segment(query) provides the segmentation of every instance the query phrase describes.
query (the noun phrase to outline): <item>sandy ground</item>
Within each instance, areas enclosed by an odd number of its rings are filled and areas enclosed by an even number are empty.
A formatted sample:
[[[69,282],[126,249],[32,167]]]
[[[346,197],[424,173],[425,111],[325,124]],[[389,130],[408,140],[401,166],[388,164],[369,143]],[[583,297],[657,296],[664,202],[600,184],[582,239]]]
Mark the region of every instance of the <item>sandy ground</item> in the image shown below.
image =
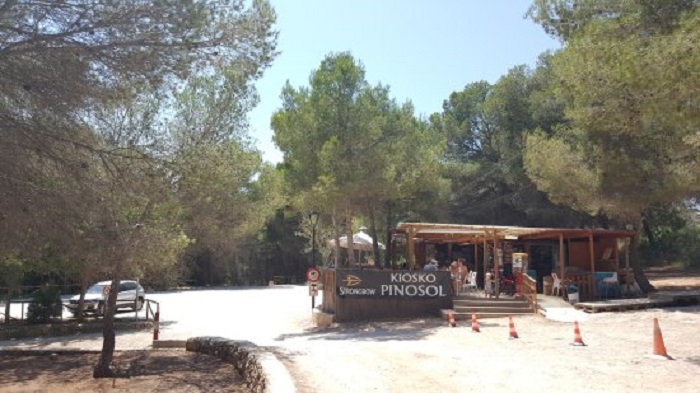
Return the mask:
[[[311,328],[307,287],[291,287],[197,292],[162,295],[161,306],[173,319],[164,324],[163,339],[176,339],[196,335],[216,335],[237,339],[248,339],[268,349],[282,361],[291,375],[298,392],[538,392],[697,392],[700,385],[700,306],[590,314],[563,307],[549,314],[552,319],[532,315],[515,317],[515,327],[520,339],[509,340],[508,319],[486,319],[481,321],[481,333],[472,333],[469,324],[461,323],[454,329],[438,318],[388,322],[344,324],[326,328]],[[0,343],[0,347],[25,348],[73,348],[100,349],[101,337],[93,334],[59,338],[15,341]],[[118,349],[148,348],[151,335],[141,332],[119,333],[117,340]],[[653,317],[658,318],[667,350],[674,360],[652,359]],[[573,320],[578,320],[586,347],[573,347]],[[229,305],[230,312],[214,312],[205,309],[204,304]],[[192,378],[206,378],[209,373],[201,372]],[[92,390],[81,384],[81,390]],[[137,391],[159,391],[146,388]],[[0,379],[0,392],[5,389]]]
[[[652,285],[654,285],[656,289],[662,291],[666,290],[670,291],[683,290],[700,290],[700,269],[689,269],[681,270],[673,268],[655,268],[646,270],[647,277]]]
[[[462,324],[454,329],[437,320],[406,322],[355,324],[325,330],[299,337],[286,337],[286,349],[278,348],[278,355],[288,366],[297,380],[297,388],[302,392],[540,392],[551,391],[574,392],[630,392],[653,391],[697,392],[700,384],[700,307],[593,314],[579,325],[586,347],[570,346],[574,339],[573,325],[534,316],[517,317],[514,324],[520,339],[509,340],[508,319],[482,320],[480,333],[472,333],[469,325]],[[653,337],[652,317],[658,317],[668,353],[676,360],[662,360],[651,358]],[[314,344],[325,349],[313,349]]]

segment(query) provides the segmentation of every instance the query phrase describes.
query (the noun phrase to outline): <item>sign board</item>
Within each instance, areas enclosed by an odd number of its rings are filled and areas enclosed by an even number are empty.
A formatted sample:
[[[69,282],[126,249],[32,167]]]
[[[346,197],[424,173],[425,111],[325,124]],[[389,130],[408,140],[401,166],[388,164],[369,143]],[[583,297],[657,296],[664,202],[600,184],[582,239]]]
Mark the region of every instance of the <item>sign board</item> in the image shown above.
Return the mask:
[[[102,294],[105,296],[109,295],[111,288],[111,286],[107,285],[108,286],[103,286],[102,290]]]
[[[319,281],[320,277],[320,272],[317,268],[313,267],[312,267],[310,268],[309,268],[306,274],[306,277],[309,282],[315,283]]]
[[[317,284],[310,284],[309,287],[309,296],[311,296],[313,297],[318,295],[318,289]]]
[[[450,271],[386,271],[354,269],[338,269],[336,273],[336,292],[342,298],[352,297],[377,298],[416,298],[421,299],[440,298],[450,296],[451,292]]]

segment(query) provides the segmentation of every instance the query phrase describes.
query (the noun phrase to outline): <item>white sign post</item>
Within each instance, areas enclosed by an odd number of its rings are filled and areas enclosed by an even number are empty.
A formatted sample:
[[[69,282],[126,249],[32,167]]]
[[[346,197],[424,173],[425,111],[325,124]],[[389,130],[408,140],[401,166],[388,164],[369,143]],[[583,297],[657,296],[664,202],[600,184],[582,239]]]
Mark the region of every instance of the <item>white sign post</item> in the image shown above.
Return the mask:
[[[309,294],[311,297],[312,311],[315,307],[315,298],[318,292],[318,286],[317,282],[319,281],[320,277],[320,271],[314,267],[310,267],[307,272],[306,277],[309,283]]]

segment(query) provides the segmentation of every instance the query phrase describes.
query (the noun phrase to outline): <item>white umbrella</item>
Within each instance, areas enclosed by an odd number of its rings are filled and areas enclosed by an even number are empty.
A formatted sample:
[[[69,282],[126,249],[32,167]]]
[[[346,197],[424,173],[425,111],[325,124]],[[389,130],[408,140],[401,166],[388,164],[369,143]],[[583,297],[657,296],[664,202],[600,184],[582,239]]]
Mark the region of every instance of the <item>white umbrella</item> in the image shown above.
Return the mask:
[[[373,251],[373,238],[367,234],[363,231],[364,227],[359,232],[353,235],[353,249],[361,251]],[[347,236],[341,236],[339,239],[341,248],[348,248]],[[331,247],[335,247],[335,241],[336,240],[332,239],[327,242]],[[378,243],[379,249],[384,249],[386,248],[382,243]]]

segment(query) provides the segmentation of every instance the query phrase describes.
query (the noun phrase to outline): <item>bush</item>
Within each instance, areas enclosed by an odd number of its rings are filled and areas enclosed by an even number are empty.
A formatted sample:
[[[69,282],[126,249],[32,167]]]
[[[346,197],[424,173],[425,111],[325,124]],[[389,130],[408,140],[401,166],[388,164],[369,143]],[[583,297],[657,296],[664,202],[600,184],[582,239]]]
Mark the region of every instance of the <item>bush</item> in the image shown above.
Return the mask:
[[[62,303],[60,297],[60,293],[59,289],[48,285],[44,285],[37,290],[34,294],[32,303],[29,304],[27,315],[27,321],[30,323],[48,323],[54,318],[62,316]]]

